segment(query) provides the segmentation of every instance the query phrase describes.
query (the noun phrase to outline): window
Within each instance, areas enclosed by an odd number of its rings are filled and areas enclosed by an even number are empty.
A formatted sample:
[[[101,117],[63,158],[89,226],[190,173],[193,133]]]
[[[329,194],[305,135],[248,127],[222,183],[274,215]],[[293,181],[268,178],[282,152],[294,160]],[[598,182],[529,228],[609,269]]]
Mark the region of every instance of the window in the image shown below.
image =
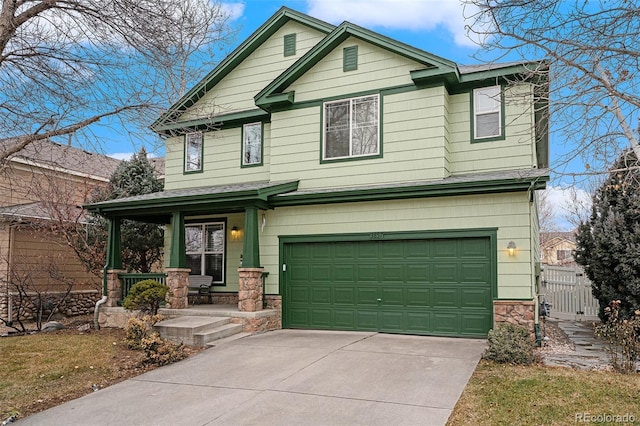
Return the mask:
[[[379,155],[379,95],[369,96],[324,103],[324,146],[323,159],[336,159]]]
[[[262,123],[257,123],[244,124],[243,129],[242,166],[253,166],[262,164]]]
[[[573,250],[557,250],[556,255],[558,261],[573,259]]]
[[[473,139],[478,140],[502,137],[502,92],[500,86],[494,86],[477,89],[474,89],[473,94]]]
[[[213,283],[224,285],[225,275],[225,270],[226,229],[225,222],[212,222],[203,224],[189,224],[185,226],[185,237],[187,261],[188,268],[191,268],[191,274],[198,275],[209,275],[213,277]]]
[[[202,163],[203,141],[203,134],[199,132],[187,134],[185,136],[185,155],[184,172],[191,172],[202,171]]]
[[[358,46],[351,46],[343,48],[343,70],[344,72],[357,70],[358,66]]]
[[[294,56],[296,53],[296,33],[291,33],[293,34],[288,34],[284,36],[284,55],[285,57],[290,56]]]

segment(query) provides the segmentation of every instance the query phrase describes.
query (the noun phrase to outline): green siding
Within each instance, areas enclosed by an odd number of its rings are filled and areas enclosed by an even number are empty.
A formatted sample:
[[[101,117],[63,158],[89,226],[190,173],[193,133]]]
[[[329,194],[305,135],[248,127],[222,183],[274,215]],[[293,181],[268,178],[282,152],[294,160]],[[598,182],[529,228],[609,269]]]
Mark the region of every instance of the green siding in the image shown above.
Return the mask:
[[[299,23],[290,21],[277,31],[228,75],[224,78],[195,105],[180,118],[183,120],[206,116],[212,113],[225,114],[230,112],[255,108],[254,96],[322,39],[324,34]],[[296,54],[291,56],[283,57],[284,45],[284,35],[296,33]]]
[[[279,248],[279,237],[293,235],[334,234],[384,232],[453,230],[497,228],[497,298],[532,298],[532,273],[531,252],[533,244],[530,228],[531,212],[527,194],[523,192],[395,201],[354,203],[278,208],[272,211],[264,211],[266,224],[260,235],[260,250],[262,263],[270,274],[267,280],[267,294],[280,292],[278,273],[280,269]],[[517,256],[509,257],[505,251],[509,240],[514,240],[518,246]]]
[[[374,90],[387,87],[393,87],[407,85],[413,85],[409,72],[416,69],[423,69],[424,65],[392,53],[358,39],[351,37],[339,45],[306,73],[285,90],[288,91],[295,91],[295,102],[301,102]],[[358,46],[358,67],[356,71],[343,72],[343,49],[352,46]]]

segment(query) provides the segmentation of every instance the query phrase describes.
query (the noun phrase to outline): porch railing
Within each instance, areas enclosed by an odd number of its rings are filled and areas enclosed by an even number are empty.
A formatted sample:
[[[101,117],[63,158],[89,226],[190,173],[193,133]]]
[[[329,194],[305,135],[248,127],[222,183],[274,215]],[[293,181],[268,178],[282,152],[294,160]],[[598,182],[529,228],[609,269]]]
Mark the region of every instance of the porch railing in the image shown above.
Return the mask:
[[[123,301],[127,296],[132,286],[141,281],[151,279],[159,282],[162,284],[166,284],[166,273],[119,273],[118,276],[121,282],[122,298]]]

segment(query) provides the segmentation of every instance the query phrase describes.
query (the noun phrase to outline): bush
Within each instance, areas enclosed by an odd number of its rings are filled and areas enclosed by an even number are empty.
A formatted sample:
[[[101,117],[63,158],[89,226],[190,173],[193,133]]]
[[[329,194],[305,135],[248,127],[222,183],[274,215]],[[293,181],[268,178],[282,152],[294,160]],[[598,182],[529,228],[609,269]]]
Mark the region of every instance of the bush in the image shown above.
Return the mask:
[[[141,347],[145,354],[145,358],[143,362],[147,364],[166,365],[183,359],[187,357],[183,344],[177,344],[161,338],[157,332],[152,333],[141,341]]]
[[[144,313],[156,315],[161,302],[165,300],[165,297],[169,287],[154,280],[143,280],[132,286],[127,297],[123,300],[123,308],[130,310],[139,310]]]
[[[636,364],[640,359],[640,310],[635,310],[634,315],[627,319],[623,318],[620,311],[621,305],[620,300],[610,302],[604,310],[606,321],[595,328],[595,335],[602,338],[607,342],[611,366],[617,371],[623,373],[636,373]]]
[[[130,318],[125,329],[125,337],[124,342],[129,349],[139,350],[143,349],[142,344],[142,340],[147,337],[148,337],[151,332],[153,325],[163,319],[161,315],[156,315],[152,316],[146,315],[141,318]]]
[[[489,346],[483,355],[485,359],[491,360],[499,363],[503,363],[525,365],[530,365],[536,362],[537,358],[534,341],[531,339],[529,330],[523,326],[506,323],[501,323],[494,329],[489,331],[488,336],[488,342]]]

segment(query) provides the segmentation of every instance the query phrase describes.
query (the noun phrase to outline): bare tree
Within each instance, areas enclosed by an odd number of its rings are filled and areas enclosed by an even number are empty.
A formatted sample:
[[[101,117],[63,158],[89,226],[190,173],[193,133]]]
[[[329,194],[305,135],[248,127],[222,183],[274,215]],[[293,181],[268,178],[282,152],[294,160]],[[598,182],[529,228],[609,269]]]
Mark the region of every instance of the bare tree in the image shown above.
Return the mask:
[[[549,192],[546,190],[536,191],[538,202],[538,208],[539,228],[541,233],[556,232],[560,230],[556,219],[555,205],[550,200]]]
[[[135,132],[146,128],[161,111],[184,94],[185,90],[212,68],[215,54],[229,38],[228,11],[219,3],[213,3],[208,0],[2,0],[0,17],[0,165],[6,165],[6,159],[35,141],[53,138],[76,136],[78,140],[96,144],[92,130],[96,123],[119,119],[129,124],[129,130]]]
[[[547,58],[551,68],[549,100],[554,142],[563,141],[569,148],[556,164],[556,172],[563,173],[570,162],[581,161],[586,175],[605,173],[623,149],[631,148],[640,159],[640,147],[637,130],[640,105],[640,43],[640,5],[637,0],[592,1],[574,0],[570,1],[552,0],[464,0],[473,23],[469,27],[474,39],[483,39],[485,51],[497,53],[500,57],[518,55],[525,58]],[[531,74],[535,75],[547,70],[531,68]]]

